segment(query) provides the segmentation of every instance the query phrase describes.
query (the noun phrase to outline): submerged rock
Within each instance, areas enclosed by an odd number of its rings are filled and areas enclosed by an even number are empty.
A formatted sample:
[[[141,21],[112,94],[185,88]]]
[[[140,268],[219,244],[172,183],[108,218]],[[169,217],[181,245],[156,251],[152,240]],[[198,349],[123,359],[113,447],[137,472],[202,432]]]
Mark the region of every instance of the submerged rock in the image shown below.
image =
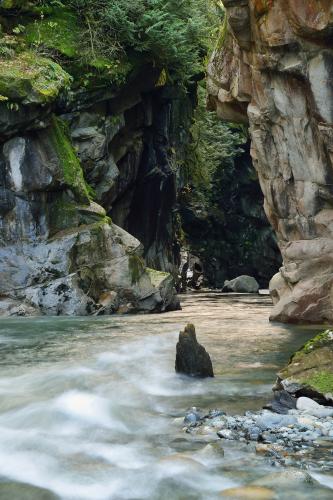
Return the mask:
[[[222,290],[223,292],[246,293],[258,293],[259,289],[259,285],[255,279],[250,276],[242,275],[230,281],[225,281],[224,286]]]
[[[20,483],[12,482],[6,481],[8,482],[0,482],[0,500],[6,500],[10,499],[21,500],[56,500],[60,498],[56,495],[49,490],[28,484],[24,483]]]
[[[203,346],[199,344],[196,337],[195,328],[193,324],[188,324],[185,328],[179,335],[179,340],[176,347],[176,357],[175,368],[176,372],[195,377],[214,377],[212,363],[209,355]]]
[[[243,415],[227,415],[222,411],[207,412],[204,416],[193,407],[186,415],[184,421],[186,432],[209,436],[217,435],[221,440],[244,442],[256,442],[256,453],[267,457],[277,465],[290,465],[294,463],[306,463],[307,456],[309,456],[317,450],[318,446],[322,446],[324,455],[328,456],[330,460],[333,452],[333,409],[323,407],[310,400],[305,402],[306,398],[300,398],[298,405],[301,409],[290,409],[288,414],[278,414],[264,409],[257,412],[248,411]],[[308,412],[309,408],[314,411],[314,415]]]
[[[292,397],[286,390],[274,391],[274,399],[271,403],[267,404],[264,408],[269,409],[276,413],[283,414],[287,414],[290,409],[296,409],[296,398]]]
[[[204,415],[200,410],[195,407],[192,407],[192,408],[188,410],[184,418],[184,424],[188,426],[194,426],[199,423],[204,416]]]
[[[254,500],[268,500],[276,498],[274,491],[268,488],[260,486],[250,485],[248,486],[229,488],[222,491],[220,495],[223,498],[228,498],[236,500],[247,500],[245,499]]]
[[[277,388],[283,389],[289,393],[298,396],[309,396],[315,399],[320,403],[329,404],[333,403],[333,331],[326,330],[309,341],[298,351],[293,355],[288,365],[278,373]]]

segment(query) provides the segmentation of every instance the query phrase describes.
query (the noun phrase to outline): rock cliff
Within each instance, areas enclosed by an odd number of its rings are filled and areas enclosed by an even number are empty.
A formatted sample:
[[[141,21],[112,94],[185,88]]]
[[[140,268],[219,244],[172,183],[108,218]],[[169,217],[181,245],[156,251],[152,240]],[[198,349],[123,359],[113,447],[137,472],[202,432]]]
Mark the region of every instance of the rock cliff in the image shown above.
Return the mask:
[[[176,228],[173,211],[176,195],[175,171],[170,166],[176,159],[175,147],[181,152],[186,143],[186,121],[191,119],[192,100],[178,87],[167,86],[160,71],[150,65],[137,64],[129,67],[125,64],[113,71],[108,63],[100,62],[98,69],[86,62],[84,68],[74,55],[77,50],[70,27],[71,13],[67,11],[65,23],[56,10],[51,9],[42,14],[30,2],[25,10],[14,10],[22,3],[1,3],[0,75],[0,314],[21,315],[29,314],[78,315],[134,311],[138,312],[161,311],[179,307],[172,277],[166,271],[174,271],[178,263]],[[158,267],[159,272],[145,266]],[[187,111],[180,117],[179,109]]]
[[[333,322],[332,288],[333,282],[333,246],[332,231],[333,209],[333,94],[332,87],[333,65],[333,0],[225,0],[226,20],[220,35],[220,39],[209,66],[209,104],[223,119],[249,124],[252,142],[251,153],[265,199],[264,208],[271,224],[276,232],[283,259],[283,265],[271,283],[271,291],[275,306],[271,319],[289,322]]]

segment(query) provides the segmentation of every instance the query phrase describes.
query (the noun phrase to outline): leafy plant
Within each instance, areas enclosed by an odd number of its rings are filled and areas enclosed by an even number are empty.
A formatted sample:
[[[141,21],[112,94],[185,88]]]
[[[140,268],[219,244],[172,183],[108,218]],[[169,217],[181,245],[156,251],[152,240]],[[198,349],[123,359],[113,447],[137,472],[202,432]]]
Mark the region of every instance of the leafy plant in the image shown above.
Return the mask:
[[[95,59],[102,57],[118,58],[123,54],[139,55],[144,60],[162,69],[167,69],[169,77],[179,80],[188,80],[194,75],[203,71],[203,61],[211,44],[212,32],[212,25],[217,25],[217,5],[215,1],[195,0],[137,0],[133,3],[126,0],[70,0],[70,6],[78,12],[85,27],[83,39],[86,54]]]

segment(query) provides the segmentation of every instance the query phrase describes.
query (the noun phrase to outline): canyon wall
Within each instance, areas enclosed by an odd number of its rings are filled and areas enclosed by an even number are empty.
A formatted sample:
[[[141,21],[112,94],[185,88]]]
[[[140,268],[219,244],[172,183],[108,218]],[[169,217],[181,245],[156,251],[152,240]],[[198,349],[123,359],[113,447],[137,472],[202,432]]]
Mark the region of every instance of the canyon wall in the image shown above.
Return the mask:
[[[209,66],[209,105],[222,119],[249,124],[252,143],[251,153],[265,199],[264,206],[268,218],[276,233],[283,258],[283,264],[278,274],[273,277],[270,288],[275,305],[271,319],[286,322],[332,322],[333,318],[333,88],[333,0],[225,0],[226,22],[221,30],[220,39]]]
[[[13,10],[11,5],[0,9],[0,204],[0,315],[75,315],[162,311],[179,307],[172,275],[178,270],[177,220],[173,211],[176,199],[176,164],[186,147],[193,104],[190,92],[186,94],[179,86],[168,86],[160,70],[139,61],[130,67],[125,64],[111,71],[109,63],[97,68],[74,57],[78,45],[73,45],[69,29],[72,13],[66,11],[63,19],[57,10],[45,16],[28,6],[25,10]]]

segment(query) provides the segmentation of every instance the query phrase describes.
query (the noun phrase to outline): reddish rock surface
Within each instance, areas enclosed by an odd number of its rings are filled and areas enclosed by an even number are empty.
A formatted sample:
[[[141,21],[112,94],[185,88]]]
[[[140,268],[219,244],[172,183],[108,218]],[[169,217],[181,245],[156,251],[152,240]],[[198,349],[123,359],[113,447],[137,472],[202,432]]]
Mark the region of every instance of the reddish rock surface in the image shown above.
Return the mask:
[[[228,26],[210,62],[208,85],[210,106],[224,119],[249,124],[252,141],[252,157],[265,198],[265,211],[277,235],[283,258],[283,266],[271,282],[271,291],[275,304],[272,319],[288,322],[332,322],[333,318],[333,65],[333,0],[225,0]]]

